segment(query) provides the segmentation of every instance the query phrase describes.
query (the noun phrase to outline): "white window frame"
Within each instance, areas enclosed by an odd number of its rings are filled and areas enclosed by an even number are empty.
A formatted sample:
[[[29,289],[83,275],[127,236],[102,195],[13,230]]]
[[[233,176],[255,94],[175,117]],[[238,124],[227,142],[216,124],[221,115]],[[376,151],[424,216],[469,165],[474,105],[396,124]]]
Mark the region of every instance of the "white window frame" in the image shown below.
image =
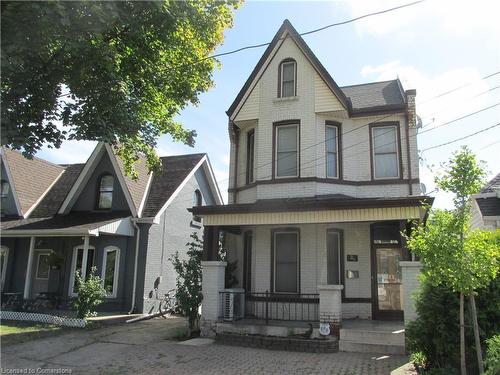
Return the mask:
[[[292,123],[290,124],[276,125],[275,128],[275,169],[274,174],[276,179],[290,178],[299,177],[300,173],[300,123]],[[278,145],[279,139],[278,134],[280,129],[289,127],[296,127],[297,131],[296,132],[296,139],[297,137],[296,143],[297,147],[296,152],[296,157],[297,173],[294,175],[278,176]]]
[[[0,285],[0,289],[2,292],[5,284],[5,280],[6,276],[8,259],[9,253],[9,248],[6,246],[2,245],[1,247],[0,245],[0,251],[2,255],[0,255],[4,257],[4,261],[1,271],[0,269],[1,275]]]
[[[399,143],[399,134],[397,125],[384,125],[382,126],[374,126],[370,128],[371,134],[372,149],[371,154],[372,152],[373,179],[376,180],[381,180],[400,179],[400,172],[401,164],[400,166]],[[376,166],[375,138],[374,129],[386,129],[388,128],[394,128],[394,133],[396,153],[396,164],[397,176],[393,177],[377,177]]]
[[[50,264],[49,266],[49,270],[48,275],[46,278],[42,278],[38,277],[38,273],[40,262],[40,256],[50,256],[51,250],[47,250],[43,249],[43,250],[38,249],[34,250],[38,253],[37,258],[36,268],[35,272],[34,277],[36,280],[49,280],[50,276]]]
[[[296,294],[300,293],[300,232],[297,228],[297,230],[278,230],[273,232],[273,244],[274,248],[273,265],[273,293],[286,294]],[[296,265],[297,263],[296,271],[297,279],[296,292],[282,292],[276,291],[276,280],[277,270],[276,266],[277,262],[277,247],[276,242],[277,234],[291,234],[295,234],[297,242],[296,241],[297,247],[297,254]]]
[[[283,61],[280,65],[280,98],[287,98],[296,97],[297,95],[296,89],[297,85],[296,81],[297,75],[296,68],[297,70],[297,65],[295,60],[291,60],[289,61]],[[289,96],[284,96],[283,94],[284,78],[284,66],[292,63],[293,67],[293,95]]]
[[[86,271],[88,254],[88,250],[93,249],[94,251],[94,260],[96,255],[95,250],[95,246],[89,245],[87,251],[84,247],[84,244],[74,246],[73,250],[73,254],[70,273],[69,296],[74,297],[78,295],[74,290],[76,267],[77,254],[79,249],[83,250],[82,261],[82,272],[81,276],[85,279],[86,275]]]
[[[107,298],[117,298],[118,281],[119,273],[120,255],[121,249],[115,246],[106,246],[104,249],[101,277],[103,282],[103,288],[104,286],[105,276],[107,260],[107,256],[108,252],[116,251],[115,263],[114,267],[113,284],[113,289],[111,293],[106,295]]]
[[[339,179],[340,177],[340,165],[339,156],[340,152],[339,147],[339,126],[337,125],[331,125],[327,124],[325,130],[325,155],[326,161],[326,177],[330,179]],[[328,151],[328,142],[329,140],[327,136],[327,128],[331,128],[335,130],[335,134],[336,150],[335,154],[336,156],[336,175],[334,176],[329,176],[328,173],[328,155],[333,153]]]

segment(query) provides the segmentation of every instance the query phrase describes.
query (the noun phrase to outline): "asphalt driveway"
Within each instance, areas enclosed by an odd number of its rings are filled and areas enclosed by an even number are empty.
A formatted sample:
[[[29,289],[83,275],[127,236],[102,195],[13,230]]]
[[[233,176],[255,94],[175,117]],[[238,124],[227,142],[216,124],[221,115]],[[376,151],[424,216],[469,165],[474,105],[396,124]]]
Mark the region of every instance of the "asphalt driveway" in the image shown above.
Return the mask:
[[[185,320],[180,318],[159,319],[127,325],[123,324],[90,331],[79,331],[2,348],[1,353],[1,361],[2,373],[19,373],[17,369],[28,369],[26,373],[108,374],[239,374],[389,374],[407,362],[406,356],[388,356],[354,353],[318,354],[275,351],[225,346],[199,341],[181,343],[172,338],[178,335],[186,325]],[[399,370],[398,374],[406,372]]]

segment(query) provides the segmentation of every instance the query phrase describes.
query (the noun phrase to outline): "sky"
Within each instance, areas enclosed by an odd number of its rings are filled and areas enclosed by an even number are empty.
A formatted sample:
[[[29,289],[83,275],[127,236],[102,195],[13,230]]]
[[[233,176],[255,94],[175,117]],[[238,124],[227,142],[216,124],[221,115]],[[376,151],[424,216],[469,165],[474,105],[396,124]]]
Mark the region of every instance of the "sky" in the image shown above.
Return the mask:
[[[500,103],[500,74],[484,79],[488,75],[500,71],[500,2],[493,0],[462,1],[429,0],[413,6],[360,20],[350,24],[331,28],[303,37],[339,86],[400,78],[404,89],[417,89],[417,113],[421,118],[425,130],[440,127],[417,136],[419,150],[450,141],[496,124],[500,122],[500,105],[444,126],[439,125],[490,106]],[[229,143],[226,112],[265,49],[261,47],[226,56],[220,58],[221,68],[213,73],[214,87],[201,95],[199,105],[186,107],[176,118],[187,128],[196,130],[198,134],[195,148],[172,142],[168,135],[160,137],[157,150],[160,156],[204,152],[208,154],[226,203],[229,163]],[[288,19],[300,33],[369,13],[395,7],[412,1],[369,0],[363,1],[247,1],[236,11],[233,28],[226,30],[224,43],[215,52],[220,53],[246,46],[270,41],[284,20]],[[441,208],[451,208],[451,195],[435,190],[434,176],[442,172],[442,166],[461,145],[467,145],[485,163],[489,179],[500,172],[500,126],[461,141],[421,153],[420,178],[428,194],[436,197],[434,205]],[[36,155],[56,163],[70,163],[85,162],[96,144],[92,142],[64,142],[59,150],[45,148]],[[467,86],[448,94],[436,96],[463,85]]]

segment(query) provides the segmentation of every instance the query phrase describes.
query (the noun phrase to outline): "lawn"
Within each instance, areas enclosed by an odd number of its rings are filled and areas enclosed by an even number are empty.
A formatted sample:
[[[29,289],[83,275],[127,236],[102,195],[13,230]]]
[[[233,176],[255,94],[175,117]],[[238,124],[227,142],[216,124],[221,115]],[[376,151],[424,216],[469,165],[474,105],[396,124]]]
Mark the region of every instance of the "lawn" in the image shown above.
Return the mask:
[[[49,336],[56,335],[68,331],[69,328],[47,324],[30,322],[2,320],[0,323],[0,338],[2,346],[6,346]]]

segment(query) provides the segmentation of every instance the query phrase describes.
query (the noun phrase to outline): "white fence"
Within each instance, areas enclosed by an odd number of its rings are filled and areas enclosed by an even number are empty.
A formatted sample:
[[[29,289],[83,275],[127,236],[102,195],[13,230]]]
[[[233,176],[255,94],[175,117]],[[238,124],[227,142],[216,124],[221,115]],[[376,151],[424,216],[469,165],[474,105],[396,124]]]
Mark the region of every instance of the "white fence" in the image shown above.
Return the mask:
[[[10,320],[27,321],[39,322],[61,326],[75,327],[80,328],[84,328],[86,325],[86,320],[84,319],[68,317],[51,315],[38,313],[25,312],[11,311],[0,311],[0,319]]]

